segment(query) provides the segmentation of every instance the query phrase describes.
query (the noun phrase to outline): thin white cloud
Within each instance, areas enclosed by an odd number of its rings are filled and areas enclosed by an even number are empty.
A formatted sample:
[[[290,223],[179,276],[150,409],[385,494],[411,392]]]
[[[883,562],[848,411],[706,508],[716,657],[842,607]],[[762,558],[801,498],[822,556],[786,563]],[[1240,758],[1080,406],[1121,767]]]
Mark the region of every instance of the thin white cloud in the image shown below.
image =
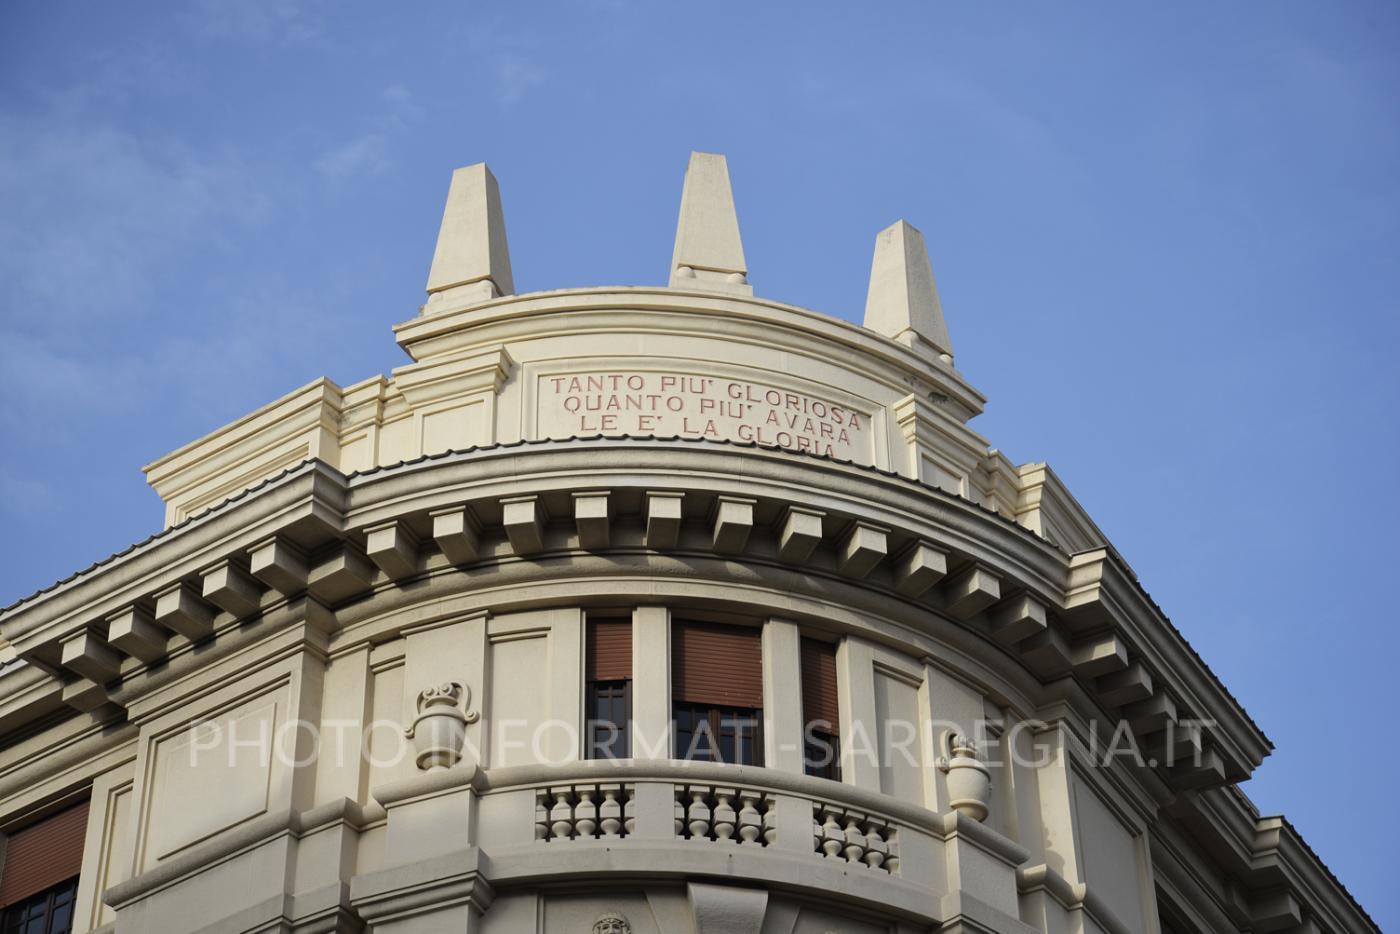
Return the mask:
[[[7,513],[13,515],[41,515],[53,509],[58,501],[58,492],[51,484],[40,478],[34,477],[19,477],[5,470],[0,470],[0,513]]]
[[[359,175],[378,173],[388,166],[388,161],[385,153],[386,143],[382,133],[369,133],[331,151],[322,156],[316,163],[318,171],[328,178],[337,181]]]
[[[472,57],[483,71],[491,97],[496,105],[503,110],[512,108],[537,88],[544,86],[549,81],[549,72],[544,63],[547,57],[541,52],[542,41],[531,33],[508,32],[489,22],[476,27],[467,41]]]
[[[195,28],[207,35],[264,44],[273,43],[296,43],[321,39],[324,34],[326,3],[322,0],[199,0],[188,8],[188,16]]]
[[[380,90],[368,119],[369,128],[350,140],[329,150],[317,160],[316,167],[321,174],[332,181],[340,181],[357,176],[374,174],[385,170],[390,164],[391,143],[421,117],[422,110],[411,92],[403,84],[395,83]]]
[[[548,73],[535,61],[518,52],[503,50],[491,54],[488,59],[494,86],[496,102],[503,108],[509,108],[520,102],[530,91],[545,84]]]
[[[161,132],[131,130],[110,94],[89,84],[37,89],[28,107],[0,109],[0,298],[0,392],[8,401],[0,410],[0,454],[12,455],[38,445],[49,445],[90,429],[96,420],[130,417],[132,412],[187,403],[169,374],[178,368],[175,353],[196,352],[191,365],[208,374],[221,366],[218,341],[198,349],[174,346],[171,333],[196,329],[217,314],[182,317],[182,309],[170,309],[167,283],[190,264],[217,269],[219,255],[241,231],[267,223],[278,208],[238,152]],[[143,94],[136,71],[127,75],[134,93]]]
[[[0,113],[0,202],[7,206],[0,214],[0,301],[17,306],[38,305],[50,318],[71,307],[86,316],[101,308],[131,302],[140,297],[154,265],[195,243],[217,241],[222,224],[256,222],[268,204],[237,157],[227,153],[195,151],[176,140],[147,138],[102,122],[92,111],[55,108],[37,116],[17,117]]]

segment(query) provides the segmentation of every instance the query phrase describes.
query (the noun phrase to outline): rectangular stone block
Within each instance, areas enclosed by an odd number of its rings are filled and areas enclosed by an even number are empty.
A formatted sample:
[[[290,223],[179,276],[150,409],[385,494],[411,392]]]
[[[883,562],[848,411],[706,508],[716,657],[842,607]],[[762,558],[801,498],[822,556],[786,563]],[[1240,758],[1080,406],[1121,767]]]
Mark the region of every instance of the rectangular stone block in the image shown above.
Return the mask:
[[[947,552],[930,543],[920,540],[904,552],[897,562],[895,572],[896,589],[905,596],[920,597],[947,575]]]
[[[537,496],[510,497],[501,501],[503,525],[513,551],[517,555],[527,555],[536,553],[542,550],[545,518],[541,501]]]
[[[1071,669],[1070,648],[1056,628],[1047,625],[1045,629],[1019,643],[1017,648],[1022,658],[1036,674],[1044,678],[1055,677],[1068,673]]]
[[[433,538],[447,559],[458,566],[475,561],[479,554],[479,533],[477,521],[467,506],[457,506],[451,508],[430,513]]]
[[[157,594],[154,618],[160,625],[193,641],[198,641],[212,634],[215,609],[201,598],[199,591],[190,583],[182,582]]]
[[[367,558],[354,546],[342,541],[321,557],[308,574],[307,590],[315,599],[331,606],[370,590],[374,574],[374,568]]]
[[[997,642],[1009,646],[1014,645],[1048,629],[1047,609],[1039,601],[1027,594],[1020,594],[994,607],[989,614],[990,633]]]
[[[736,554],[743,551],[753,526],[753,514],[754,500],[740,497],[719,496],[716,503],[713,526],[713,547],[716,552],[724,554]]]
[[[1076,673],[1091,678],[1117,671],[1126,667],[1128,663],[1127,649],[1121,640],[1114,634],[1104,634],[1076,642],[1071,647],[1071,660]]]
[[[150,614],[140,606],[132,606],[107,618],[108,628],[108,642],[115,648],[126,654],[149,663],[157,661],[165,655],[168,633],[156,625]]]
[[[840,546],[838,569],[843,575],[859,579],[866,577],[886,555],[888,550],[888,533],[885,529],[862,522],[856,522],[846,534]]]
[[[260,606],[262,589],[250,575],[230,559],[226,559],[203,571],[203,598],[238,618],[242,618],[256,613]]]
[[[1177,720],[1177,708],[1170,696],[1164,693],[1159,693],[1148,699],[1125,706],[1121,711],[1122,717],[1129,722],[1135,732],[1145,735],[1165,728],[1166,724]]]
[[[63,667],[98,684],[106,683],[118,674],[122,656],[103,640],[100,635],[89,628],[82,630],[63,639],[61,643],[61,663]]]
[[[249,570],[251,574],[284,596],[291,596],[304,590],[306,586],[309,568],[306,554],[301,548],[282,538],[275,536],[249,549]]]
[[[1153,681],[1145,666],[1138,662],[1133,662],[1125,669],[1107,674],[1098,678],[1096,684],[1100,699],[1109,706],[1120,707],[1126,704],[1144,700],[1152,696],[1153,688]]]
[[[779,559],[785,563],[798,564],[805,562],[822,539],[824,512],[793,506],[787,509],[783,517],[779,533]]]
[[[610,506],[608,491],[592,491],[573,493],[576,529],[581,547],[588,550],[601,550],[607,548],[610,542]]]
[[[944,582],[945,607],[950,614],[960,619],[969,619],[1000,599],[1000,584],[997,577],[974,563]]]
[[[677,492],[649,491],[646,495],[646,547],[655,550],[668,550],[676,546],[683,517],[683,494]]]
[[[397,520],[366,529],[366,554],[387,576],[396,581],[410,577],[417,571],[418,537],[402,522]]]

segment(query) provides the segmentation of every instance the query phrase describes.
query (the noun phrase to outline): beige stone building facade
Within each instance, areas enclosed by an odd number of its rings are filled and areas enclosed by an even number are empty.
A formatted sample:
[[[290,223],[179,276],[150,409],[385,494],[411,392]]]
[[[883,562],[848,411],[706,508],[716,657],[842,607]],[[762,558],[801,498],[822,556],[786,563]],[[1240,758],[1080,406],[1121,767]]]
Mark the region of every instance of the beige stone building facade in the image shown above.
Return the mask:
[[[0,611],[0,931],[658,934],[1364,932],[1376,927],[1282,817],[1261,817],[1237,787],[1271,751],[1266,737],[1152,601],[1133,573],[1047,464],[1014,464],[968,426],[985,401],[958,370],[920,232],[902,221],[877,235],[864,327],[752,294],[724,157],[695,153],[685,176],[669,285],[514,293],[500,191],[484,164],[454,173],[421,314],[394,329],[410,364],[345,388],[320,379],[146,467],[167,509],[163,532]]]

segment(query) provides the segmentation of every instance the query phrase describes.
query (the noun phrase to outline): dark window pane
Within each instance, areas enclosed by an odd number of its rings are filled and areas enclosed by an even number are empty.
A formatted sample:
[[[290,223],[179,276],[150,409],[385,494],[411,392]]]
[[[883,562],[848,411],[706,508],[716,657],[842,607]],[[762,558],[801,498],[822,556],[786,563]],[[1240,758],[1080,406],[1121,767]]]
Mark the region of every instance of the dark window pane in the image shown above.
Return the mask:
[[[68,934],[72,930],[74,902],[76,895],[77,880],[73,879],[11,905],[0,911],[0,930],[7,934]]]
[[[630,732],[631,709],[630,694],[630,680],[593,682],[590,686],[589,719],[586,732],[587,746],[585,752],[586,758],[626,758],[631,755]]]
[[[839,780],[839,737],[831,733],[809,726],[804,746],[804,762],[806,774],[816,777]]]
[[[49,934],[67,934],[71,929],[73,902],[69,900],[61,904],[56,904],[50,919]]]
[[[677,702],[673,708],[673,720],[675,727],[675,757],[683,759],[753,765],[762,765],[761,738],[761,711],[750,708],[723,707]]]

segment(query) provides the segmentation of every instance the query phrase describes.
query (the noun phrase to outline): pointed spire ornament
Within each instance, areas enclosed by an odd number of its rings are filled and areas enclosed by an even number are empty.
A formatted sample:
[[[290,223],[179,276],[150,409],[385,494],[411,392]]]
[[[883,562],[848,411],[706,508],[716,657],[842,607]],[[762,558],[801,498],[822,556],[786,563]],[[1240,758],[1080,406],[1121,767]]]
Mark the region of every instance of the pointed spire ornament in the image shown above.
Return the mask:
[[[513,294],[514,288],[499,190],[496,180],[484,162],[454,170],[427,284],[428,301],[423,310],[425,314],[485,302],[497,297]]]
[[[694,290],[714,291],[747,296],[752,295],[752,287],[748,284],[747,271],[726,160],[722,154],[692,152],[685,176],[669,282],[670,287]]]
[[[901,219],[877,235],[866,304],[864,326],[914,349],[952,363],[952,348],[923,237],[919,230]]]

